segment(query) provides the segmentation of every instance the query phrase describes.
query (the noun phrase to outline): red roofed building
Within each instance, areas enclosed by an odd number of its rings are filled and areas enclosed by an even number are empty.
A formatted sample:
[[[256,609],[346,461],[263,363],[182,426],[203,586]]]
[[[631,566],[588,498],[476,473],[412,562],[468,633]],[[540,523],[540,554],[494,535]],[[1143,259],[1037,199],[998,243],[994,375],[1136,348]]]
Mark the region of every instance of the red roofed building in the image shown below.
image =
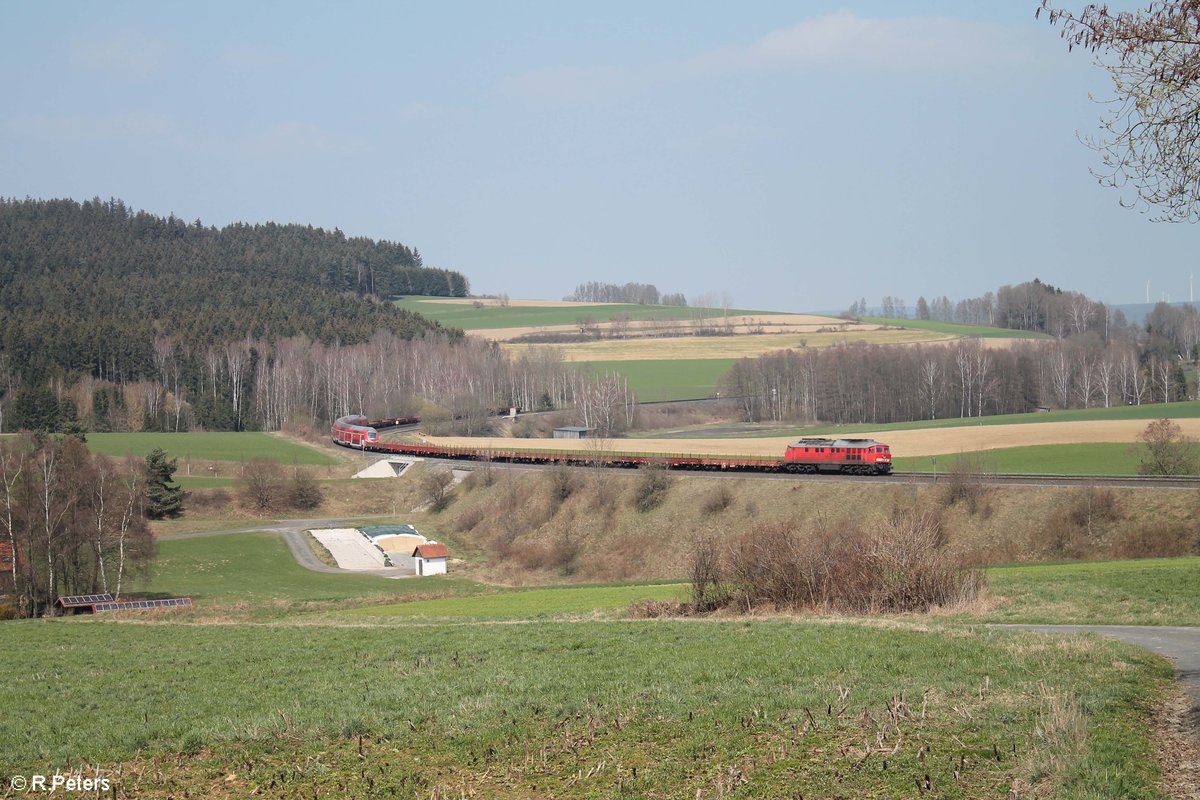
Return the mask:
[[[445,545],[437,542],[430,542],[416,546],[412,555],[417,576],[425,576],[443,574],[447,574],[448,551]]]

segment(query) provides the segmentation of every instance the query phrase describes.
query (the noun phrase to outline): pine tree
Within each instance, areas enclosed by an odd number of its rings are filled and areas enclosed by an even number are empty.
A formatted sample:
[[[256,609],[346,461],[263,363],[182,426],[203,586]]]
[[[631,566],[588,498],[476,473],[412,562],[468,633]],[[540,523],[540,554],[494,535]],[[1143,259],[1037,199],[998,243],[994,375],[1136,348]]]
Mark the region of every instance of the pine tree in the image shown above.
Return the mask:
[[[153,519],[180,516],[185,492],[179,485],[173,482],[173,474],[177,468],[177,460],[168,458],[167,453],[160,448],[155,448],[146,457],[146,478],[147,516]]]

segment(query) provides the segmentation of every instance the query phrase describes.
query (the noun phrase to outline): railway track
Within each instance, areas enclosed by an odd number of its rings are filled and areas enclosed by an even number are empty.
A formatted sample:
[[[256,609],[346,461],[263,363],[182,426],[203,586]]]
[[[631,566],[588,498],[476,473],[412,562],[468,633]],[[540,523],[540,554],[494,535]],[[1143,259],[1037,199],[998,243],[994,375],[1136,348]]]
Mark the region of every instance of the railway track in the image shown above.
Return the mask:
[[[400,444],[375,440],[349,444],[338,440],[335,435],[335,442],[352,449],[384,455],[393,454],[421,458],[435,458],[470,468],[484,461],[511,468],[537,469],[563,464],[585,469],[634,468],[653,463],[665,466],[674,472],[714,475],[735,475],[746,478],[818,481],[870,481],[904,485],[945,483],[953,479],[946,474],[919,472],[880,474],[850,474],[846,472],[800,472],[788,469],[788,462],[735,456],[629,454],[515,450],[507,451],[485,451],[471,448]],[[980,473],[970,476],[971,480],[994,486],[1091,486],[1115,488],[1200,489],[1200,477],[1065,475],[1045,475]],[[358,427],[375,435],[375,428],[393,433],[406,432],[420,424],[414,416],[371,421],[371,428]]]

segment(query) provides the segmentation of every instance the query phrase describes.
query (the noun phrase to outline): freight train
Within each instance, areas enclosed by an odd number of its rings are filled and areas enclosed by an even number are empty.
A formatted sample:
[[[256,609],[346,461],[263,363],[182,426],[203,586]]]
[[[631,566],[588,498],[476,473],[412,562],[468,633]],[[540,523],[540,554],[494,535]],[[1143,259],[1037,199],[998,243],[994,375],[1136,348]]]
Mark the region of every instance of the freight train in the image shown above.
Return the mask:
[[[360,415],[348,415],[335,420],[331,428],[331,437],[336,444],[365,451],[428,458],[537,464],[560,463],[584,466],[597,466],[634,468],[650,464],[676,469],[808,473],[836,473],[858,475],[886,475],[892,472],[891,455],[888,445],[869,439],[804,438],[788,445],[782,458],[743,456],[713,456],[624,453],[597,448],[592,452],[576,452],[492,449],[479,447],[455,447],[380,441],[379,429],[416,424],[420,420],[415,417],[398,417],[371,421]]]

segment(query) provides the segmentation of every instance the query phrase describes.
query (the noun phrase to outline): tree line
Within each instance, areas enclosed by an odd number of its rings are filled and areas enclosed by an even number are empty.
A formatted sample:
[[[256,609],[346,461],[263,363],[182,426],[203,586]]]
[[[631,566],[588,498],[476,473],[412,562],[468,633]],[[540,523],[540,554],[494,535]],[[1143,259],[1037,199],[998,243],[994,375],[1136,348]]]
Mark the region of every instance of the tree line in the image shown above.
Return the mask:
[[[248,339],[197,350],[172,337],[156,337],[153,348],[154,373],[141,380],[120,383],[86,376],[74,383],[54,380],[22,383],[0,401],[0,430],[185,431],[200,428],[214,430],[276,430],[288,425],[323,427],[348,412],[381,417],[404,413],[416,413],[433,425],[443,424],[467,435],[484,431],[492,414],[515,406],[525,410],[562,408],[582,399],[583,423],[617,431],[633,400],[627,386],[611,376],[593,378],[577,372],[552,351],[534,350],[513,357],[490,341],[432,333],[410,340],[384,330],[359,344],[324,343],[301,336],[274,341]]]
[[[960,340],[952,344],[898,345],[843,344],[830,347],[782,351],[736,362],[721,382],[723,394],[737,398],[746,420],[819,420],[832,423],[881,423],[1030,412],[1040,407],[1075,408],[1165,402],[1187,399],[1191,391],[1180,359],[1120,341],[1103,342],[1099,337],[1088,335],[1070,339],[1021,341],[1004,348],[988,348],[980,339]]]
[[[168,466],[167,479],[173,466],[160,457],[154,472],[149,463],[132,457],[120,461],[91,453],[78,437],[39,438],[28,435],[0,440],[0,538],[1,594],[13,597],[14,606],[6,609],[10,615],[33,616],[53,611],[56,600],[61,596],[109,593],[118,598],[132,579],[146,572],[156,548],[146,522],[147,514],[155,512],[155,503],[166,503],[156,509],[168,515],[180,490],[163,481],[162,466]]]
[[[121,384],[152,378],[156,371],[156,336],[168,336],[195,353],[245,339],[272,341],[302,335],[326,344],[364,342],[381,329],[407,339],[440,326],[390,303],[391,296],[406,294],[466,296],[469,284],[460,273],[423,266],[419,252],[400,244],[354,237],[309,226],[232,224],[221,229],[131,210],[120,201],[23,200],[0,199],[0,366],[14,382],[87,377]]]
[[[649,305],[687,306],[688,303],[683,293],[673,293],[661,294],[655,285],[630,282],[623,285],[592,281],[578,285],[572,294],[564,298],[565,301],[603,303],[623,303]]]

